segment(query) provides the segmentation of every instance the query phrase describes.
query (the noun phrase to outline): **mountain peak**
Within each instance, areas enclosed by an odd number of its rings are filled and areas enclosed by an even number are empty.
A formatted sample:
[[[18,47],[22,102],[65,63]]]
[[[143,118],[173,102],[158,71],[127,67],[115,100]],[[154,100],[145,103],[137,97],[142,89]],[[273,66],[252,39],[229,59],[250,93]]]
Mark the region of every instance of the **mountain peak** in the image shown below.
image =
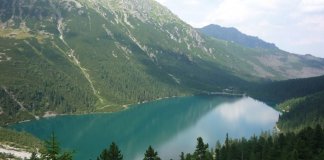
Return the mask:
[[[233,27],[223,27],[219,25],[215,24],[211,24],[199,29],[199,31],[207,35],[211,36],[215,38],[224,40],[237,43],[246,47],[253,48],[275,49],[278,49],[275,44],[266,42],[257,37],[253,36],[247,35],[241,32],[237,29]]]

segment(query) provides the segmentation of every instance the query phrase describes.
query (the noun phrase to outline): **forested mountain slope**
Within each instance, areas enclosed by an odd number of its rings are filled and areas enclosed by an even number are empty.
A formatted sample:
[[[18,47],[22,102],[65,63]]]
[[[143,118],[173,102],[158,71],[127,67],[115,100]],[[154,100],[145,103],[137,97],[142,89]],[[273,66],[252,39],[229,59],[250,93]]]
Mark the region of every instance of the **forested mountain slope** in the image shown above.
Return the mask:
[[[265,102],[268,102],[273,104],[277,104],[290,99],[295,98],[302,97],[324,91],[324,76],[318,76],[320,77],[315,77],[299,79],[294,79],[282,81],[269,82],[263,83],[257,83],[250,86],[245,90],[248,90],[249,95],[253,97],[261,100]]]
[[[278,127],[285,131],[299,131],[304,128],[308,126],[315,127],[315,125],[320,124],[323,128],[324,124],[324,91],[322,92],[316,93],[311,95],[290,99],[282,103],[277,106],[278,109],[284,113],[280,116],[278,123]]]
[[[248,92],[251,96],[270,104],[278,110],[282,112],[282,114],[279,118],[277,125],[283,132],[291,131],[295,132],[307,127],[315,127],[315,125],[320,124],[323,128],[324,120],[324,75],[319,77],[308,78],[302,79],[296,79],[283,81],[263,83],[254,85],[249,87]]]

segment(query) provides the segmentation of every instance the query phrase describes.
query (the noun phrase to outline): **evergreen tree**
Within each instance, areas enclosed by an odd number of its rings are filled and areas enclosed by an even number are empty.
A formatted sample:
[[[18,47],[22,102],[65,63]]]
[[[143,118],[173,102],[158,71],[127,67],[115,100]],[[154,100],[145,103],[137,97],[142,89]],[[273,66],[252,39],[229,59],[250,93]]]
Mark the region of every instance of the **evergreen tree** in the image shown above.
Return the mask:
[[[185,160],[185,157],[184,152],[181,152],[180,156],[180,160]]]
[[[158,153],[155,151],[154,150],[150,145],[149,147],[146,151],[145,156],[143,160],[161,160],[159,156],[158,158]]]
[[[215,149],[216,147],[215,152],[216,160],[221,160],[221,152],[222,146],[219,140],[217,140],[216,145]]]
[[[41,155],[41,159],[44,160],[72,160],[72,153],[70,152],[63,152],[61,155],[60,152],[61,150],[59,145],[56,139],[54,132],[51,135],[50,139],[45,141],[45,145],[46,149]]]
[[[201,160],[206,160],[207,158],[207,154],[208,144],[204,144],[203,139],[200,137],[198,137],[197,140],[197,144],[196,149],[194,153],[196,159]]]
[[[297,133],[290,132],[273,136],[267,135],[256,136],[252,136],[249,140],[242,138],[241,140],[237,139],[229,139],[228,134],[224,144],[217,143],[216,147],[215,152],[216,157],[213,157],[213,151],[209,152],[207,149],[208,145],[204,144],[201,138],[199,136],[197,145],[195,153],[192,156],[189,152],[184,160],[201,160],[199,159],[208,160],[266,160],[324,160],[324,147],[323,143],[324,131],[319,124],[314,128],[308,127],[301,130]],[[199,155],[205,155],[203,156],[197,156]]]
[[[229,146],[229,140],[228,133],[226,133],[225,146],[227,150]]]
[[[122,156],[121,152],[118,147],[113,141],[112,143],[109,148],[110,149],[104,149],[100,155],[101,156],[97,157],[97,160],[122,160],[123,158],[123,154]]]
[[[314,141],[313,150],[315,153],[319,153],[323,151],[324,147],[324,140],[323,131],[320,125],[318,123],[315,128],[314,136],[313,137]]]
[[[186,156],[185,160],[192,160],[193,159],[191,154],[189,153],[187,153]]]
[[[50,139],[45,141],[45,144],[47,151],[48,152],[44,155],[46,155],[46,159],[52,160],[56,160],[57,158],[58,153],[59,155],[60,148],[55,136],[54,132],[53,132],[50,138]]]
[[[320,154],[315,157],[315,160],[323,160],[324,158],[324,152],[323,150]]]
[[[294,149],[290,154],[288,159],[291,160],[298,160],[298,153],[296,149]]]

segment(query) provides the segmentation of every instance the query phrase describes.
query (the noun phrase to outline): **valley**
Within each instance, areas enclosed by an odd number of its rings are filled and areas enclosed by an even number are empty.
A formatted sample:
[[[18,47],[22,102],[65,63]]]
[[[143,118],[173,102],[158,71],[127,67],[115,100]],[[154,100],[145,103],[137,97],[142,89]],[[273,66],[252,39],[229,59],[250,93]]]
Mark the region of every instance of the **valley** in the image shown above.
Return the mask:
[[[76,159],[89,158],[96,158],[100,151],[113,141],[117,142],[122,150],[127,153],[125,159],[142,159],[142,154],[149,145],[155,145],[163,159],[177,158],[181,152],[194,153],[195,139],[201,136],[213,147],[217,140],[223,141],[227,132],[233,139],[247,138],[276,128],[282,134],[314,131],[307,127],[316,128],[318,125],[323,128],[324,59],[310,55],[300,55],[283,51],[274,44],[264,41],[257,37],[247,35],[234,28],[229,28],[213,25],[200,28],[194,28],[182,20],[167,8],[154,0],[41,0],[0,0],[0,127],[0,132],[6,139],[0,139],[0,149],[15,148],[20,151],[31,153],[44,146],[43,141],[50,136],[53,129],[59,135],[58,139],[64,148],[77,150]],[[66,132],[63,123],[74,129],[73,134],[65,136]],[[100,144],[90,152],[86,152],[88,145]],[[13,128],[19,131],[27,131],[35,136],[15,131],[7,130]],[[10,136],[24,138],[21,144]],[[36,147],[24,143],[29,138]],[[255,111],[256,115],[249,115],[247,110]],[[101,132],[107,132],[110,137],[102,136]],[[101,140],[84,137],[101,137]],[[9,156],[0,154],[0,159]],[[7,141],[14,141],[8,147]],[[252,117],[259,114],[265,117]],[[191,139],[192,143],[183,146]],[[152,129],[155,136],[149,134]],[[247,123],[240,125],[240,120]],[[107,129],[101,130],[108,123]],[[179,146],[173,149],[169,146]],[[238,102],[240,107],[235,107]]]
[[[130,0],[121,2],[109,0],[95,1],[82,0],[78,1],[59,1],[55,2],[47,1],[2,1],[1,4],[3,12],[1,12],[1,42],[0,51],[5,59],[0,62],[1,76],[0,80],[1,84],[2,124],[38,117],[49,111],[59,114],[75,114],[97,112],[108,112],[122,110],[125,105],[167,97],[199,94],[205,92],[218,92],[230,87],[245,93],[244,87],[256,81],[269,80],[279,80],[324,74],[323,59],[314,57],[298,56],[278,50],[249,48],[223,40],[212,38],[200,33],[177,17],[166,8],[151,0],[144,0],[136,1]],[[15,95],[20,104],[7,93]],[[273,64],[267,64],[270,57]],[[26,109],[21,110],[21,104]]]

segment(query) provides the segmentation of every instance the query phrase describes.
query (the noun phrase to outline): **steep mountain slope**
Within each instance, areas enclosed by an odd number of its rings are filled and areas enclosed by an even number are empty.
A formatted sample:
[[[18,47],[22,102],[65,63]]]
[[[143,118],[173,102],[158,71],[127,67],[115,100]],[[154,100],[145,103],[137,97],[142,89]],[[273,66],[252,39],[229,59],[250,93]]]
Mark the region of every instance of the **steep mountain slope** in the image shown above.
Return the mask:
[[[211,24],[209,25],[198,29],[198,30],[203,33],[210,36],[227,41],[236,43],[242,45],[246,47],[253,48],[273,49],[279,49],[274,45],[276,44],[266,42],[258,38],[259,37],[250,36],[240,32],[240,31],[235,28],[230,27],[232,28],[223,27],[215,24]]]
[[[0,0],[0,118],[2,123],[12,122],[27,119],[36,118],[49,111],[60,113],[78,113],[102,111],[114,111],[123,109],[124,105],[165,97],[198,93],[202,91],[219,91],[230,86],[239,89],[247,84],[246,80],[257,80],[261,78],[280,79],[303,76],[315,75],[323,72],[324,63],[322,59],[314,58],[308,60],[309,64],[300,63],[298,58],[285,53],[269,53],[249,48],[204,36],[172,14],[169,10],[152,0],[59,0],[55,1],[45,0],[40,1],[34,0]],[[268,58],[277,57],[283,59],[284,63],[273,62],[278,69],[268,65]],[[291,70],[292,75],[287,74],[286,70]],[[314,71],[310,75],[307,69]]]
[[[234,28],[227,28],[216,25],[209,25],[198,30],[202,33],[217,39],[225,40],[228,45],[235,45],[230,48],[232,49],[236,48],[236,50],[229,51],[237,54],[235,56],[241,60],[241,63],[247,63],[251,66],[255,73],[254,76],[269,79],[283,80],[287,79],[312,77],[322,75],[324,74],[324,59],[315,57],[310,55],[299,55],[286,52],[281,50],[277,48],[274,44],[266,42],[256,37],[250,36],[240,32]],[[242,47],[235,46],[236,43]]]
[[[18,0],[12,1],[0,0],[1,25],[0,44],[1,60],[0,65],[1,73],[0,80],[1,84],[0,95],[1,121],[9,122],[37,117],[47,111],[54,111],[60,113],[104,111],[113,111],[122,109],[121,105],[170,96],[193,93],[202,90],[220,90],[225,87],[240,84],[240,80],[209,59],[213,55],[201,44],[205,41],[195,30],[177,18],[168,10],[162,7],[158,3],[149,0],[131,1],[89,1],[81,1],[68,0],[50,1]]]

